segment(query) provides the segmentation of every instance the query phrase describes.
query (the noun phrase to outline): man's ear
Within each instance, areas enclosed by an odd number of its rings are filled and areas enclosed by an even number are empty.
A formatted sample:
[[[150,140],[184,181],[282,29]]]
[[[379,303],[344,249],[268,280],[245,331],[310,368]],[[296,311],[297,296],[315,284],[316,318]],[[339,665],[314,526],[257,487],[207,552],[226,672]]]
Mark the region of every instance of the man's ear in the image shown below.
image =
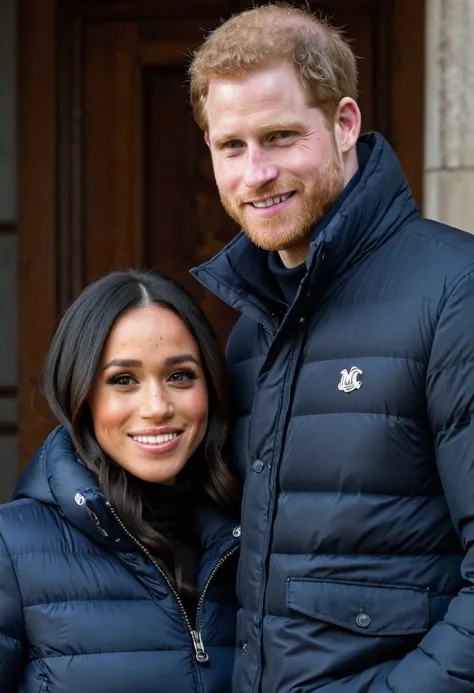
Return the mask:
[[[334,122],[335,136],[338,149],[343,154],[350,152],[355,146],[359,137],[361,128],[361,115],[360,110],[356,102],[351,97],[344,97],[339,103],[336,112]]]
[[[205,132],[204,134],[204,138],[206,143],[210,150],[210,141],[209,137],[208,132]]]

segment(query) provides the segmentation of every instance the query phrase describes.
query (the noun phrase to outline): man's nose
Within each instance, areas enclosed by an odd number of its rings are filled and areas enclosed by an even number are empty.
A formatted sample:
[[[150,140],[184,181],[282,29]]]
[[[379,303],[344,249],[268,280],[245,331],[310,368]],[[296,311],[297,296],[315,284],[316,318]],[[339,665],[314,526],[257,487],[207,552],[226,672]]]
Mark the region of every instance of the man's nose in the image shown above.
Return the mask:
[[[251,189],[258,189],[263,188],[269,183],[275,180],[278,174],[278,168],[270,162],[261,148],[257,149],[249,149],[247,157],[246,168],[244,178],[244,182],[247,187]]]
[[[146,419],[153,419],[157,421],[166,419],[173,415],[173,408],[172,403],[166,388],[158,384],[150,384],[143,388],[140,407],[142,417]]]

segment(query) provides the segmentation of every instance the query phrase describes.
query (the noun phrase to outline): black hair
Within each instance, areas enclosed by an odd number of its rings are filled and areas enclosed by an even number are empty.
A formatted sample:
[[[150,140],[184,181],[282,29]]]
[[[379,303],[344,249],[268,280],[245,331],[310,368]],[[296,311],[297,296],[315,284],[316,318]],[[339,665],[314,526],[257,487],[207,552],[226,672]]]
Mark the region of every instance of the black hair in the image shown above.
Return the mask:
[[[224,358],[208,320],[194,299],[183,287],[167,277],[147,272],[127,270],[112,272],[88,286],[64,313],[53,339],[43,372],[43,386],[48,405],[57,419],[71,434],[79,459],[94,476],[104,494],[128,529],[164,567],[173,562],[170,545],[166,538],[144,518],[144,499],[143,492],[135,477],[104,453],[96,439],[88,399],[95,380],[106,341],[117,319],[132,309],[152,304],[163,306],[177,315],[183,322],[198,345],[208,390],[209,406],[208,426],[204,439],[192,457],[196,473],[192,475],[198,487],[195,492],[213,501],[230,514],[237,514],[240,506],[240,486],[222,459],[222,450],[226,439],[228,418],[226,371]],[[175,562],[172,578],[180,589],[180,568]]]

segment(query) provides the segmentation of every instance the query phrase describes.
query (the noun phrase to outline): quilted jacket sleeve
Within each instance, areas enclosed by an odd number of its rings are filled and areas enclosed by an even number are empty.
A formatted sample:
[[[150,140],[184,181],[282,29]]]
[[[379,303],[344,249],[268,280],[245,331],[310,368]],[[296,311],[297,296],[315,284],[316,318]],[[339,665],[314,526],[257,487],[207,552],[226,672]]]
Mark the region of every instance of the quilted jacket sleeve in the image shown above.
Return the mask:
[[[452,521],[466,553],[462,565],[462,576],[467,584],[452,601],[444,620],[436,624],[423,639],[417,649],[401,660],[388,677],[388,686],[395,693],[472,693],[474,689],[474,274],[472,270],[454,285],[441,309],[433,343],[426,384],[428,410],[433,430],[438,469]]]
[[[1,693],[16,693],[20,679],[23,659],[22,655],[23,629],[23,618],[20,594],[10,555],[0,534],[0,689]]]

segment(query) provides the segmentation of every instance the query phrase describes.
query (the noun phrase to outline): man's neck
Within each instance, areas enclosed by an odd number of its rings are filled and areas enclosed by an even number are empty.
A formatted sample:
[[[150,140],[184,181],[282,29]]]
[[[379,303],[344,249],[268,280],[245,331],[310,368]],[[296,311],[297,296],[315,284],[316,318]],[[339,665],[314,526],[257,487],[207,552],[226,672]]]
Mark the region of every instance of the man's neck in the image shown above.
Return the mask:
[[[279,251],[279,255],[283,264],[287,268],[293,268],[301,264],[307,260],[309,253],[310,244],[309,237],[303,239],[297,244],[288,249]]]

